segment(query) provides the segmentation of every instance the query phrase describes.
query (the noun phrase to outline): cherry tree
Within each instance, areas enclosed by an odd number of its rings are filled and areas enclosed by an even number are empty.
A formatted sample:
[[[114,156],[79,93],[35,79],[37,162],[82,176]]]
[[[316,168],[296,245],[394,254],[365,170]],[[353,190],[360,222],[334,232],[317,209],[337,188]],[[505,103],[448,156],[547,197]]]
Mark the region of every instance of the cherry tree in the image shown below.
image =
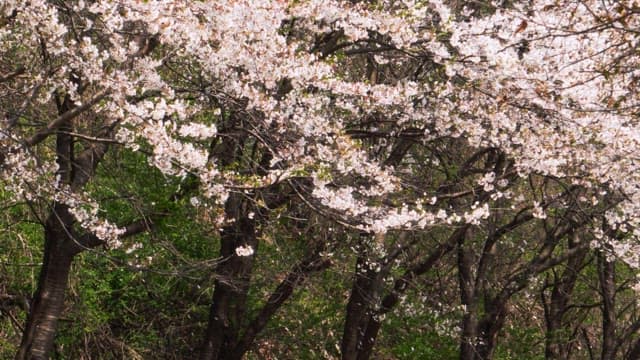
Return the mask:
[[[220,230],[222,264],[217,271],[231,282],[216,282],[209,326],[202,347],[202,358],[241,358],[253,339],[233,323],[242,316],[261,224],[268,222],[271,212],[295,199],[316,214],[359,234],[354,285],[348,305],[342,348],[343,358],[368,358],[383,313],[393,307],[410,278],[421,275],[446,254],[457,249],[461,302],[469,310],[463,317],[461,352],[464,358],[490,357],[511,296],[527,287],[534,276],[583,253],[588,245],[601,250],[607,262],[617,257],[637,268],[638,193],[636,95],[637,6],[632,3],[586,1],[518,4],[454,9],[439,1],[403,1],[372,4],[335,1],[57,1],[4,1],[0,6],[0,101],[2,105],[2,181],[16,199],[47,204],[44,224],[45,256],[38,286],[18,358],[46,358],[51,349],[73,256],[95,246],[121,247],[127,237],[149,229],[147,221],[115,225],[103,216],[97,203],[85,189],[110,146],[121,146],[146,154],[149,163],[171,177],[196,179],[198,193],[190,202],[207,210]],[[539,230],[531,244],[536,256],[518,258],[516,271],[498,279],[489,274],[507,264],[494,258],[502,237],[520,227]],[[386,298],[381,285],[397,258],[414,254]],[[424,243],[397,234],[446,232],[450,234],[426,253]],[[292,274],[313,272],[325,266],[318,257],[325,246],[314,246],[310,256]],[[251,331],[264,327],[265,316]]]
[[[214,215],[218,212],[220,221],[247,225],[253,212],[236,210],[244,200],[241,193],[286,182],[302,173],[324,183],[334,169],[373,180],[352,190],[372,195],[375,190],[389,191],[395,187],[390,173],[374,165],[341,129],[341,121],[322,116],[334,92],[347,97],[364,98],[370,87],[355,86],[332,77],[333,68],[304,46],[304,38],[290,42],[281,30],[285,20],[296,16],[317,32],[327,27],[314,19],[322,4],[312,3],[291,10],[286,3],[175,4],[171,3],[51,2],[3,2],[2,53],[12,62],[5,65],[3,98],[6,102],[3,162],[3,176],[14,196],[30,201],[41,199],[50,206],[45,226],[45,258],[40,280],[18,358],[45,357],[50,351],[72,259],[79,251],[99,245],[120,246],[122,238],[146,229],[146,224],[133,223],[121,229],[100,216],[98,205],[83,190],[110,145],[116,144],[149,153],[149,161],[170,176],[197,176],[206,202]],[[250,134],[264,156],[258,172],[248,175],[223,167],[233,165],[217,154],[218,124],[224,131],[225,120],[235,130],[239,116],[244,134]],[[366,34],[369,20],[364,9],[347,25],[354,38]],[[255,245],[236,240],[229,252],[232,257],[247,258]],[[350,204],[332,193],[318,194],[329,206],[344,212]],[[390,86],[375,89],[379,99],[395,92]],[[344,17],[344,8],[332,3],[333,16]],[[34,128],[28,125],[37,118],[51,119]],[[397,96],[391,103],[406,104],[409,97]],[[378,24],[391,17],[378,13]],[[405,34],[397,34],[397,41],[408,42]],[[238,29],[237,22],[247,23],[248,30]],[[320,163],[308,163],[318,152]],[[235,149],[226,143],[221,145],[222,151]],[[369,227],[370,220],[352,226]],[[349,186],[337,195],[348,195]],[[395,20],[395,29],[405,23]],[[229,195],[229,191],[239,191],[239,195]],[[377,209],[371,207],[372,220]]]

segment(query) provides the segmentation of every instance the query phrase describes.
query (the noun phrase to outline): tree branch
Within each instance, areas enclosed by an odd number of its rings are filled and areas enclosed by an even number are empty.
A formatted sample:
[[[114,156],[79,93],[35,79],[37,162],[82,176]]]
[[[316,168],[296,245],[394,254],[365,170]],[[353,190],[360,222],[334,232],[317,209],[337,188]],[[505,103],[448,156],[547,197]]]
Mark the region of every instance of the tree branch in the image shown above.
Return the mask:
[[[57,129],[68,121],[76,117],[83,112],[89,109],[109,95],[109,91],[103,91],[88,102],[83,104],[68,111],[52,121],[43,129],[42,129],[25,141],[26,145],[31,147],[36,145],[43,141]]]

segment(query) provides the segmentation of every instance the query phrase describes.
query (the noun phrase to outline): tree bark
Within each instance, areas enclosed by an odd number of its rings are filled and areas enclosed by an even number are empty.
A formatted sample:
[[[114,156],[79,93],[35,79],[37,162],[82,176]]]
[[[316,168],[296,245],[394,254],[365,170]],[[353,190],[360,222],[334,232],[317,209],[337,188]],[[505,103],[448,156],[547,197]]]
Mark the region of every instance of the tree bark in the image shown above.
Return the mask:
[[[636,360],[640,359],[640,340],[637,340],[633,345],[630,351],[626,354],[625,359],[628,360]]]
[[[600,253],[598,256],[598,270],[601,290],[601,294],[603,302],[602,309],[602,345],[601,360],[611,360],[615,359],[616,351],[616,323],[615,300],[616,291],[615,280],[615,263],[608,260],[604,254]]]
[[[501,330],[504,325],[508,313],[507,304],[508,298],[506,299],[485,299],[485,304],[484,304],[486,315],[483,316],[481,321],[479,321],[477,333],[478,339],[475,358],[478,360],[485,360],[492,359],[497,343],[499,331]]]
[[[320,271],[327,268],[330,264],[329,260],[321,258],[318,250],[298,264],[290,271],[286,278],[282,281],[271,295],[256,317],[251,322],[244,332],[228,359],[233,360],[240,360],[253,343],[257,335],[261,332],[272,317],[291,296],[296,288],[301,284],[310,273]]]
[[[436,248],[425,260],[414,265],[410,268],[398,279],[394,282],[394,287],[382,300],[380,310],[374,313],[369,315],[365,332],[363,338],[363,343],[357,357],[357,360],[366,360],[371,357],[382,323],[382,317],[392,310],[398,303],[402,294],[409,288],[409,284],[416,278],[431,270],[436,263],[441,260],[444,255],[452,251],[456,246],[460,238],[464,237],[469,226],[465,226],[453,232],[445,243],[439,244]]]
[[[577,255],[569,260],[566,268],[559,277],[554,271],[554,280],[552,285],[551,296],[548,302],[542,289],[542,300],[544,308],[546,326],[545,341],[545,359],[568,359],[571,345],[560,336],[565,329],[563,319],[568,309],[568,305],[576,283],[578,275],[584,265],[587,253],[586,249]],[[571,248],[577,245],[571,240],[569,246]]]
[[[73,257],[81,250],[71,237],[74,220],[66,205],[55,202],[44,225],[44,237],[45,245],[43,263],[41,268],[37,287],[19,350],[16,355],[17,360],[47,359],[54,345],[54,339],[58,320],[64,308],[65,293]],[[73,139],[69,134],[72,128],[71,119],[67,119],[57,124],[61,131],[56,138],[56,161],[58,165],[57,175],[61,183],[70,185],[73,175],[72,166],[74,155]],[[56,103],[59,114],[67,114],[73,109],[70,98],[67,94],[61,99],[56,96]]]
[[[372,305],[377,303],[382,279],[381,272],[371,269],[368,262],[368,257],[365,252],[359,255],[356,264],[355,278],[353,284],[349,300],[346,309],[345,322],[341,346],[341,358],[344,360],[357,360],[359,352],[364,344],[363,340],[369,318],[374,312]]]
[[[65,292],[73,257],[79,251],[70,241],[68,235],[69,228],[66,226],[72,222],[71,216],[63,205],[55,205],[52,213],[45,224],[45,247],[43,264],[40,273],[38,285],[32,304],[19,350],[15,358],[18,360],[47,359],[53,347],[57,323],[64,308]]]
[[[240,246],[251,246],[256,252],[258,244],[255,227],[255,221],[247,216],[246,202],[239,198],[240,195],[231,195],[227,205],[227,213],[232,218],[236,219],[232,225],[226,226],[222,229],[220,254],[224,260],[219,266],[218,271],[219,276],[215,282],[215,286],[212,303],[210,310],[208,326],[201,349],[200,360],[228,359],[232,351],[238,342],[243,319],[246,312],[246,301],[253,264],[254,256],[238,256],[235,251]]]
[[[468,250],[464,247],[464,237],[458,238],[458,252],[457,256],[458,276],[459,285],[461,300],[464,310],[461,327],[460,350],[460,360],[474,360],[476,352],[477,330],[478,325],[477,312],[477,294],[472,272],[472,260]]]

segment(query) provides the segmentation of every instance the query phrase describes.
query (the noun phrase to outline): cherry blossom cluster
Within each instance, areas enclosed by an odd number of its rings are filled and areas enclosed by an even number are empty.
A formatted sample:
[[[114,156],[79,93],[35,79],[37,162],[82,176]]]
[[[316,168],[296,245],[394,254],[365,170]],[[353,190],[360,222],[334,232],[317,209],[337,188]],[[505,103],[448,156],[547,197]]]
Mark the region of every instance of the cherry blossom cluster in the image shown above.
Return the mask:
[[[148,162],[170,176],[198,176],[203,196],[191,203],[221,207],[231,191],[263,187],[306,175],[313,184],[307,199],[311,205],[358,229],[382,234],[391,229],[420,229],[442,224],[479,224],[491,214],[493,201],[512,198],[511,181],[492,170],[477,175],[470,185],[479,196],[460,209],[441,208],[438,193],[409,190],[405,185],[406,167],[386,164],[371,152],[371,144],[354,139],[349,133],[353,125],[382,114],[398,133],[411,128],[421,129],[424,141],[445,137],[465,140],[470,148],[495,147],[512,159],[518,175],[523,178],[532,174],[567,179],[569,183],[623,194],[624,200],[607,214],[612,226],[635,233],[640,224],[640,174],[637,157],[640,138],[636,116],[638,72],[638,8],[630,2],[575,1],[562,6],[555,2],[527,2],[508,8],[495,7],[491,14],[480,14],[470,8],[454,11],[441,1],[382,2],[378,7],[344,1],[107,1],[76,1],[14,0],[0,4],[0,55],[24,66],[20,74],[1,83],[0,96],[22,113],[16,120],[10,112],[2,112],[2,178],[16,195],[29,199],[35,194],[56,199],[62,192],[78,221],[101,237],[116,242],[118,231],[99,218],[96,202],[82,194],[54,186],[57,171],[39,133],[20,119],[30,116],[45,122],[45,137],[56,132],[54,99],[68,95],[83,122],[115,129],[108,139],[148,155]],[[209,145],[223,134],[222,124],[232,115],[241,117],[242,131],[272,153],[271,166],[259,175],[244,176],[230,167],[218,167]],[[407,76],[374,81],[358,75],[357,64],[321,47],[321,39],[333,36],[342,48],[374,47],[377,66],[399,66],[425,57],[443,74],[426,79]],[[540,221],[548,217],[542,201],[527,195],[525,207]],[[15,70],[3,61],[0,68],[2,77]],[[608,195],[593,191],[599,199]]]

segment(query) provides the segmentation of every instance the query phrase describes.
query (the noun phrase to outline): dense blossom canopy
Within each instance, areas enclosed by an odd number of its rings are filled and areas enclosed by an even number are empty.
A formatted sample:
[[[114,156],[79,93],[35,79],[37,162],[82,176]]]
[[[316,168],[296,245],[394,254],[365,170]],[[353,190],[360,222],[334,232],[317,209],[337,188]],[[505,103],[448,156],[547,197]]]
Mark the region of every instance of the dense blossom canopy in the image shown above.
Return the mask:
[[[636,242],[640,201],[638,164],[637,78],[638,8],[633,2],[581,1],[563,3],[537,1],[505,7],[451,9],[440,1],[386,1],[375,4],[328,1],[84,1],[8,0],[0,5],[4,19],[0,26],[2,129],[2,178],[14,195],[28,199],[42,197],[66,203],[82,226],[116,246],[122,230],[101,218],[97,204],[79,189],[59,181],[62,171],[42,144],[68,119],[79,119],[69,131],[90,148],[93,141],[121,144],[148,155],[149,162],[170,176],[196,175],[200,182],[202,198],[191,203],[207,206],[225,222],[220,209],[230,192],[257,189],[306,177],[312,186],[299,194],[311,207],[341,223],[369,232],[384,233],[392,229],[419,229],[441,224],[475,224],[491,215],[494,199],[509,198],[514,209],[530,209],[535,218],[544,219],[550,203],[510,186],[513,174],[485,170],[475,175],[474,191],[488,194],[458,209],[443,201],[445,195],[407,181],[416,161],[431,165],[436,159],[415,159],[410,164],[385,162],[381,154],[392,154],[394,143],[381,140],[373,144],[354,136],[354,130],[387,131],[392,137],[411,130],[422,143],[445,137],[462,139],[472,148],[496,148],[506,154],[521,179],[535,173],[589,189],[578,200],[589,208],[606,202],[606,221],[592,221],[593,233],[606,242],[605,228],[628,232],[631,237],[611,243],[630,263],[638,264],[628,251]],[[232,113],[242,118],[243,131],[271,153],[265,171],[247,175],[214,161],[221,156],[209,149]],[[429,76],[415,69],[404,76],[363,76],[334,50],[354,51],[365,45],[378,51],[370,60],[378,66],[390,64],[399,68],[418,60],[430,64]],[[49,112],[52,103],[66,97],[67,104]]]

